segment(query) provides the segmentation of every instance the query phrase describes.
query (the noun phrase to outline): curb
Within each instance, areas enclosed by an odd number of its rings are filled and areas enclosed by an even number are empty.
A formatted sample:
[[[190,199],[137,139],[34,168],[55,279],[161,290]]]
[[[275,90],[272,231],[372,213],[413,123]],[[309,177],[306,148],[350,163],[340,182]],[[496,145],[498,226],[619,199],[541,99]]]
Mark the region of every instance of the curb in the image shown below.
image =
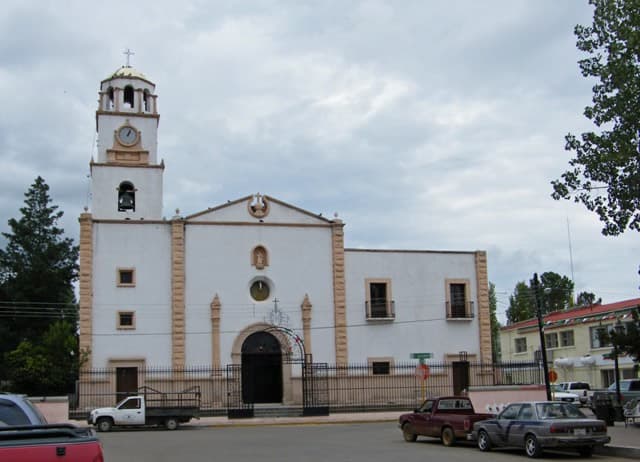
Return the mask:
[[[353,419],[341,421],[342,420],[310,420],[306,421],[294,420],[286,420],[278,421],[269,419],[261,421],[255,418],[247,421],[238,419],[228,421],[216,422],[192,422],[183,426],[188,426],[210,428],[246,427],[263,426],[298,426],[321,425],[344,425],[370,423],[383,423],[396,422],[398,419],[387,419],[383,418],[377,419]]]
[[[634,447],[617,446],[613,446],[605,445],[606,446],[594,448],[594,454],[624,458],[636,459],[640,459],[640,448]]]

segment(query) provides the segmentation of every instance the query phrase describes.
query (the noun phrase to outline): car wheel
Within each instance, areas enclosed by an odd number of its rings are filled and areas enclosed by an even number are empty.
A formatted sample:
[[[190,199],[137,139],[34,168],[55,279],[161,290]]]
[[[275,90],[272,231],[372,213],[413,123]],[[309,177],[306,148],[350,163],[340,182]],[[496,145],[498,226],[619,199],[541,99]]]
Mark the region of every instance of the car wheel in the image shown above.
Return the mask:
[[[442,430],[441,437],[442,443],[446,446],[453,446],[455,443],[455,435],[452,428],[450,427],[446,427]]]
[[[97,427],[98,431],[103,432],[108,432],[111,430],[113,423],[111,419],[109,418],[104,417],[97,420]]]
[[[167,430],[175,430],[178,426],[178,421],[176,418],[170,417],[172,418],[167,418],[164,423]]]
[[[525,451],[528,457],[535,458],[539,457],[542,453],[542,448],[536,438],[534,434],[528,434],[525,438]]]
[[[491,450],[492,446],[488,433],[484,430],[480,430],[478,433],[477,445],[480,450],[484,452],[487,452]]]
[[[402,427],[403,437],[406,442],[415,442],[417,439],[417,435],[413,432],[410,424],[409,423],[405,423]]]
[[[583,457],[591,457],[593,454],[594,449],[593,446],[584,446],[586,447],[582,447],[578,448],[578,453]]]

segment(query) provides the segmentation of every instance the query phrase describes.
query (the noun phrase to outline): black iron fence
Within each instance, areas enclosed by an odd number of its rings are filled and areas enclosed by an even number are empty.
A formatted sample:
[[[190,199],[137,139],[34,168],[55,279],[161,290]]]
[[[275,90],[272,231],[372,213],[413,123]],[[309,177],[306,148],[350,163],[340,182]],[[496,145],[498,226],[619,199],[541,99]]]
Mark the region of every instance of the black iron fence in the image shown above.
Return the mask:
[[[538,362],[519,362],[485,363],[463,361],[451,362],[428,362],[426,377],[423,368],[417,369],[418,363],[413,361],[404,363],[392,363],[382,369],[378,364],[351,364],[344,366],[332,364],[307,364],[292,369],[283,383],[285,390],[283,402],[273,405],[305,408],[329,408],[331,412],[339,412],[412,409],[427,397],[463,393],[471,387],[539,384],[544,382],[542,370]],[[242,396],[242,373],[239,365],[230,365],[234,368],[231,374],[229,368],[191,367],[182,369],[162,368],[130,368],[128,377],[123,377],[120,370],[113,368],[86,370],[80,372],[75,394],[70,399],[70,418],[83,419],[92,408],[113,406],[124,397],[133,394],[142,387],[150,387],[162,393],[176,393],[195,387],[199,387],[201,400],[201,415],[225,415],[231,407],[237,408],[252,407],[252,403],[244,403]]]

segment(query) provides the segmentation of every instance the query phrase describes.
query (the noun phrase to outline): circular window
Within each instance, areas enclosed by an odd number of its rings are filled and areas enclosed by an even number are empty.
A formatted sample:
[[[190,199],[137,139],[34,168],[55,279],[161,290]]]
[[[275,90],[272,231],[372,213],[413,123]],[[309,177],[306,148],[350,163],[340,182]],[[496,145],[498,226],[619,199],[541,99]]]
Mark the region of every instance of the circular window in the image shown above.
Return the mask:
[[[269,296],[270,290],[269,286],[266,281],[262,280],[257,280],[251,285],[250,289],[250,293],[252,298],[257,301],[262,301],[266,300]]]

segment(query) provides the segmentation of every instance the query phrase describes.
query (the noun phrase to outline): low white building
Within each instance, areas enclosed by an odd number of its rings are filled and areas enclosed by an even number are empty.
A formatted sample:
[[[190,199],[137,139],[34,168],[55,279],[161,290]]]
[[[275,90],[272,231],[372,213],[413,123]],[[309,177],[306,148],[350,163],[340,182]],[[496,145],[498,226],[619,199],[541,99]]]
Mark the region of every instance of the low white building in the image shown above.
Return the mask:
[[[314,214],[267,195],[254,194],[202,211],[163,219],[162,214],[164,161],[158,159],[157,136],[159,117],[155,87],[144,75],[130,67],[123,67],[101,82],[97,112],[98,154],[91,162],[92,204],[80,217],[80,348],[89,354],[85,368],[117,368],[119,392],[135,386],[137,369],[165,365],[176,370],[200,364],[217,369],[230,364],[241,365],[244,374],[258,379],[264,385],[250,397],[255,402],[285,402],[293,373],[287,358],[296,357],[337,364],[360,363],[374,364],[380,374],[390,370],[395,362],[409,360],[412,353],[431,353],[436,361],[456,361],[462,351],[466,359],[491,361],[491,345],[486,252],[480,251],[377,250],[344,248],[344,222]]]

